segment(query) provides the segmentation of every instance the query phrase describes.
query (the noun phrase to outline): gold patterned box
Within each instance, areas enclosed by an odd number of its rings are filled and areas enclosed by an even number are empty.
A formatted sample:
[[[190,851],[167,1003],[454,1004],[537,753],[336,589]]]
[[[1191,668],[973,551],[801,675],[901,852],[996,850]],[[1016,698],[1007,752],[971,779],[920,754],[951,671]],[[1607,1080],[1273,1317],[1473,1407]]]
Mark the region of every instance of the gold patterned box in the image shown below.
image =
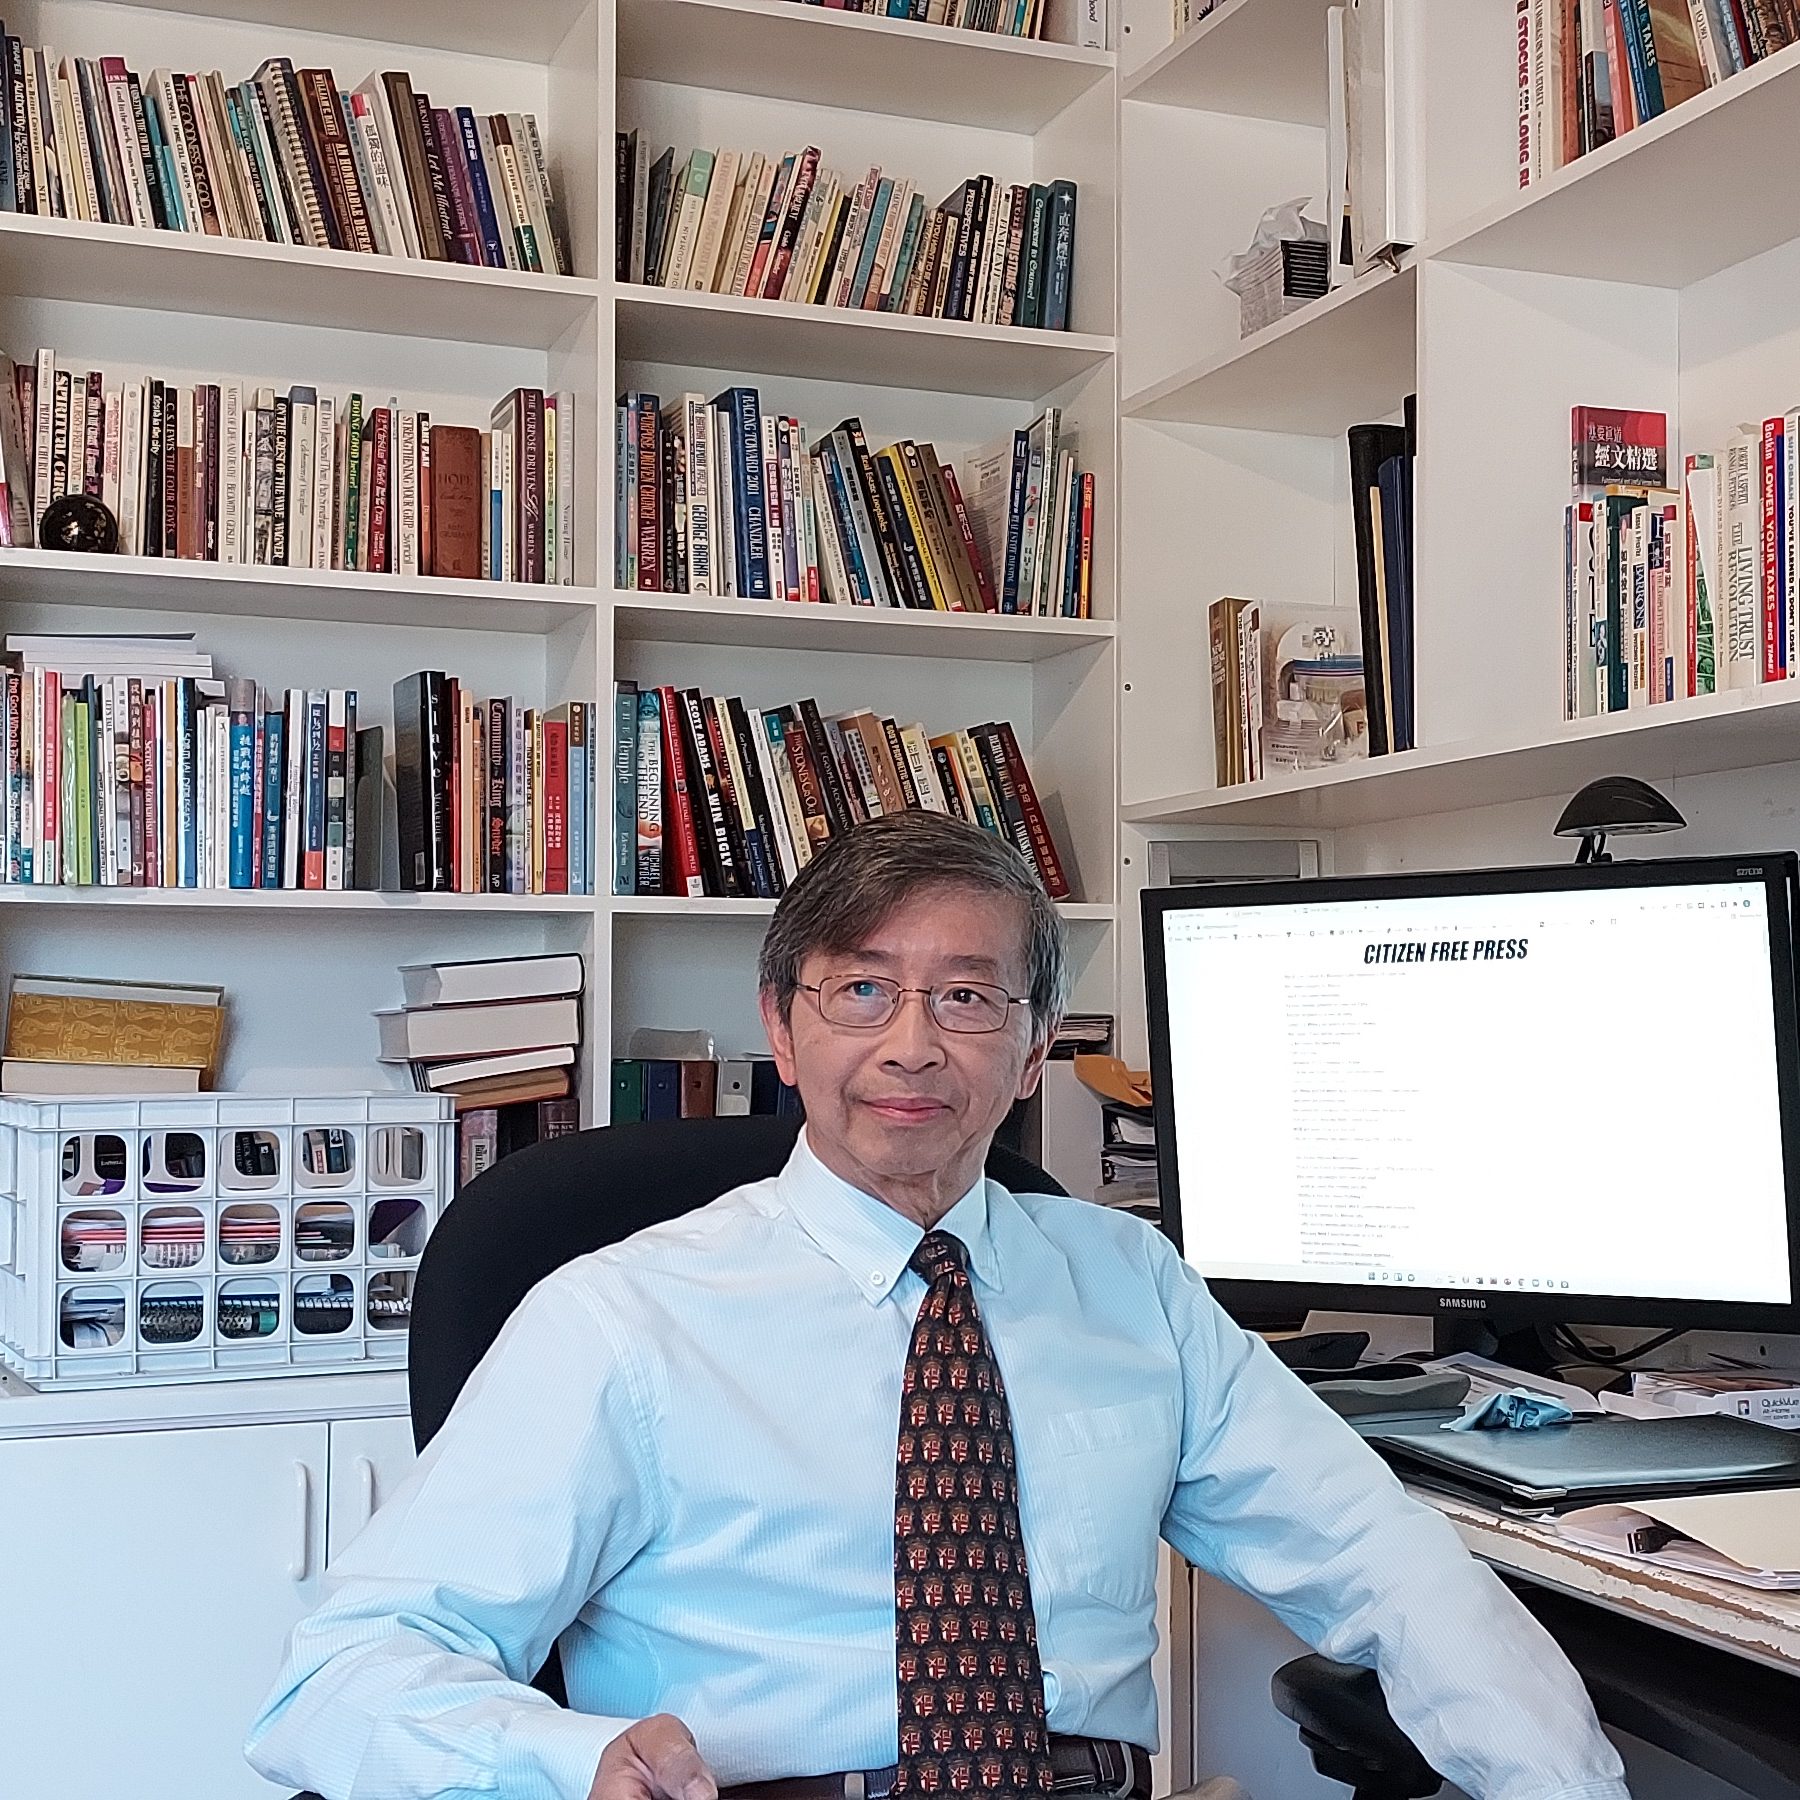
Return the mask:
[[[13,979],[7,1014],[4,1057],[24,1061],[113,1064],[214,1070],[221,1047],[224,1020],[223,989],[215,986],[125,982],[19,975]]]

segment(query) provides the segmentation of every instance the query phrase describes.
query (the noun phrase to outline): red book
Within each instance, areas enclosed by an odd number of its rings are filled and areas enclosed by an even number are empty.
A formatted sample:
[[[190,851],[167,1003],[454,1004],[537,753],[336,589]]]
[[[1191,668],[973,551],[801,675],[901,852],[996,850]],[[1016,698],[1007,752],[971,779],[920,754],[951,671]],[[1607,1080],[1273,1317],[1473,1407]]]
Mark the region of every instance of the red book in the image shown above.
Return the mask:
[[[1785,675],[1783,645],[1785,606],[1781,577],[1783,530],[1781,483],[1784,454],[1784,417],[1779,415],[1763,421],[1761,440],[1760,497],[1760,555],[1763,657],[1762,678],[1765,682],[1780,681]]]
[[[817,147],[810,146],[801,154],[789,192],[784,215],[777,233],[766,279],[759,290],[764,298],[780,299],[797,238],[797,232],[816,178],[821,153]]]
[[[160,842],[161,757],[159,707],[154,695],[145,698],[143,713],[144,762],[146,779],[146,802],[144,812],[145,886],[154,888],[162,885]],[[44,824],[45,844],[54,845],[56,841],[57,745],[61,733],[52,727],[44,741],[45,762],[41,765],[43,803],[46,809]],[[56,695],[56,675],[46,676],[46,692]]]
[[[366,566],[370,572],[383,573],[389,571],[389,493],[391,482],[391,452],[392,418],[390,408],[375,409],[372,422],[370,482],[369,539]]]
[[[983,609],[994,613],[998,608],[989,570],[974,538],[970,521],[957,477],[951,464],[940,464],[943,485],[950,502],[952,512],[978,586]]]
[[[1639,123],[1624,34],[1626,28],[1621,17],[1618,0],[1606,0],[1605,11],[1609,82],[1611,91],[1614,137],[1619,137]]]
[[[1009,722],[999,721],[994,728],[1000,738],[1007,766],[1031,842],[1033,859],[1038,865],[1047,892],[1052,899],[1068,899],[1071,890],[1012,727]]]
[[[1084,619],[1091,617],[1091,582],[1095,484],[1095,472],[1087,471],[1082,474],[1078,583],[1077,617]]]
[[[62,688],[60,674],[46,670],[43,679],[46,713],[40,720],[42,751],[39,759],[43,838],[52,863],[50,869],[36,877],[41,882],[60,883],[61,877],[56,861],[61,847],[61,814],[60,809]]]
[[[1665,413],[1575,405],[1571,412],[1572,486],[1581,491],[1615,484],[1656,489],[1667,486],[1667,419]]]
[[[676,690],[670,685],[659,689],[663,750],[662,786],[664,815],[665,884],[669,892],[685,897],[704,897],[701,859],[682,741],[684,710]]]
[[[418,498],[418,550],[420,575],[433,574],[433,515],[431,432],[429,414],[421,411],[417,419],[418,449],[417,492]]]
[[[569,729],[567,720],[550,717],[545,720],[545,861],[544,892],[565,895],[568,891],[568,745]]]

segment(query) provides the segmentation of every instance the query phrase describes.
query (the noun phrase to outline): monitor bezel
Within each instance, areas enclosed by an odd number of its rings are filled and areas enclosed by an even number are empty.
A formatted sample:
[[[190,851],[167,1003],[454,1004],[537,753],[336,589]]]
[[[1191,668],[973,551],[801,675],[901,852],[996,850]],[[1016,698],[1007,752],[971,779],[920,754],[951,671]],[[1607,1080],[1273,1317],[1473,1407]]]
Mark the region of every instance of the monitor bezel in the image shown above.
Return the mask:
[[[1296,1316],[1310,1310],[1419,1315],[1490,1323],[1499,1328],[1562,1323],[1786,1333],[1800,1331],[1800,1017],[1795,988],[1795,920],[1800,898],[1800,860],[1790,851],[1430,872],[1334,876],[1143,889],[1141,908],[1161,1225],[1179,1252],[1183,1249],[1177,1125],[1172,1094],[1164,920],[1170,913],[1210,908],[1366,900],[1760,882],[1767,891],[1778,1100],[1787,1203],[1790,1302],[1779,1303],[1460,1288],[1207,1278],[1209,1289],[1230,1314],[1242,1319]]]

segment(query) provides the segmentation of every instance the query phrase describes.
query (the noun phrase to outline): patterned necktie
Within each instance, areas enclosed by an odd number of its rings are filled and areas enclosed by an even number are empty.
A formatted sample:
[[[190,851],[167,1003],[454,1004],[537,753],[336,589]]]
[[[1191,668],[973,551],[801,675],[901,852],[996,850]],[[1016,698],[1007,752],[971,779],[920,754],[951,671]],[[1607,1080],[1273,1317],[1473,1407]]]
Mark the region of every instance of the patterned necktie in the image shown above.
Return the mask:
[[[1051,1791],[1052,1780],[1044,1691],[1019,1513],[1014,1448],[1005,1391],[969,1282],[966,1247],[951,1233],[930,1232],[909,1261],[930,1286],[917,1317],[903,1376],[898,1445],[895,1563],[899,1759],[893,1793],[1034,1796]]]

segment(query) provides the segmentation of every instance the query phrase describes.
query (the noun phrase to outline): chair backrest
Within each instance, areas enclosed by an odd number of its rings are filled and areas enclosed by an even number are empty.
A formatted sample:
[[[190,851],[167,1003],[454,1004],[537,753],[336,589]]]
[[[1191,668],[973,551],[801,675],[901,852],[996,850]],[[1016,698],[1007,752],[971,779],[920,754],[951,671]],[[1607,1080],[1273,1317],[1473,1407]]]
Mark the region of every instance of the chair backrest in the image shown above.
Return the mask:
[[[453,1200],[429,1238],[417,1277],[409,1331],[409,1385],[415,1446],[422,1451],[447,1417],[461,1389],[517,1305],[536,1283],[566,1262],[709,1203],[734,1187],[778,1174],[792,1151],[801,1122],[795,1117],[742,1116],[623,1125],[580,1132],[517,1152],[481,1175]],[[988,1174],[1012,1191],[1062,1193],[1063,1189],[1027,1159],[996,1145],[987,1162]]]

